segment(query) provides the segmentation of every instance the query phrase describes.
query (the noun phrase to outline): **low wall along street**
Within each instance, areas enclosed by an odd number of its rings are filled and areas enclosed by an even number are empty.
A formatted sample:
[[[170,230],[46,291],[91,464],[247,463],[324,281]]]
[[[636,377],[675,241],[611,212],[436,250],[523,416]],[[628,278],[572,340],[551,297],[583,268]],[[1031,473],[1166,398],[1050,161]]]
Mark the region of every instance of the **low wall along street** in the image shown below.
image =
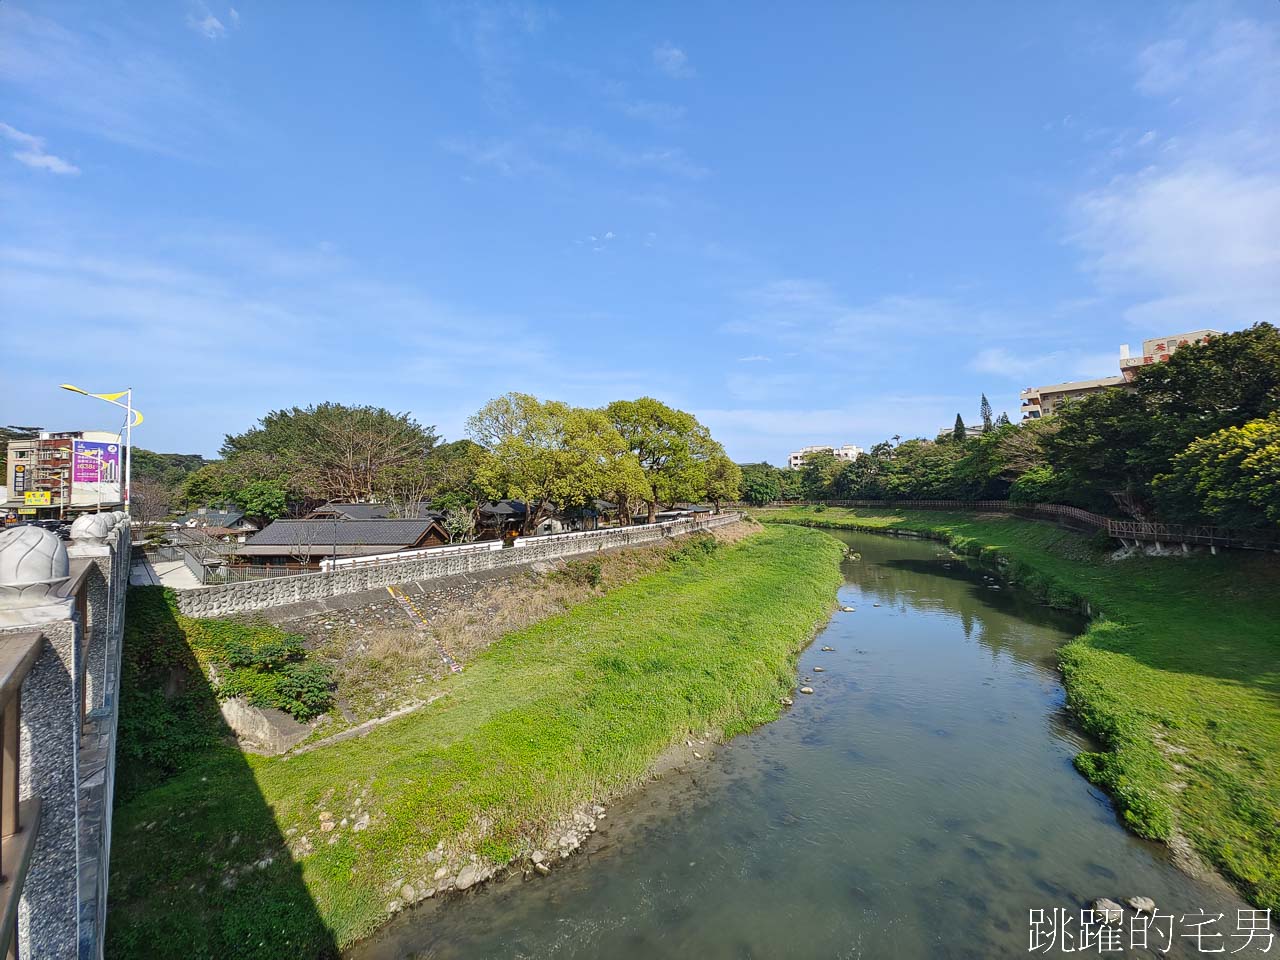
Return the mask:
[[[444,546],[437,551],[416,551],[406,560],[387,559],[375,564],[364,564],[293,576],[240,582],[176,591],[179,610],[188,616],[209,618],[320,599],[421,580],[429,580],[566,557],[668,539],[735,522],[741,518],[736,512],[708,518],[521,539],[513,547],[462,552]]]

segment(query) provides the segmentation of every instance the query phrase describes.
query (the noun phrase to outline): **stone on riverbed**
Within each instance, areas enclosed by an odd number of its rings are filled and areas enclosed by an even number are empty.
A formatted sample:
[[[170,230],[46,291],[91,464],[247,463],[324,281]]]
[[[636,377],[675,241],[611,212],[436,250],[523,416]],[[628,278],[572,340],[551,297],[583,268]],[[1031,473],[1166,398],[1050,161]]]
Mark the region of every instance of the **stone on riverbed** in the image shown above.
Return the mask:
[[[799,689],[799,693],[806,694],[814,694],[814,689],[808,686],[804,686]]]
[[[816,673],[825,672],[825,668],[820,666],[815,666],[812,670]]]
[[[1136,896],[1130,898],[1127,902],[1134,911],[1140,914],[1154,914],[1156,909],[1156,905],[1153,899],[1148,897]]]
[[[1091,908],[1099,919],[1109,925],[1121,925],[1123,918],[1123,909],[1119,903],[1108,898],[1099,898],[1091,903]]]
[[[830,646],[822,646],[820,651],[827,652],[832,652],[834,648]]]
[[[794,702],[792,698],[788,697],[782,697],[780,701],[782,705],[787,706],[792,706]]]
[[[484,868],[477,864],[467,864],[460,872],[455,881],[456,888],[460,890],[464,890],[473,886],[484,878]]]

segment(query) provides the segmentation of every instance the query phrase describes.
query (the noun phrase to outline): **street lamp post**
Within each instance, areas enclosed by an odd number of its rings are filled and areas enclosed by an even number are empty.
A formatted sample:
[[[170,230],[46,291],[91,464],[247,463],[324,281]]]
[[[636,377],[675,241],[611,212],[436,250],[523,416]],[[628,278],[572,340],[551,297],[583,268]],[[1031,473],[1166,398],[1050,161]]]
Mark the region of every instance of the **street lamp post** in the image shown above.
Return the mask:
[[[131,433],[133,427],[143,422],[143,415],[132,407],[132,388],[128,388],[123,392],[95,394],[69,384],[60,384],[61,388],[79,394],[96,398],[112,404],[126,410],[125,439],[125,470],[123,500],[124,511],[128,515],[130,508],[132,454]],[[99,495],[100,497],[101,465],[99,465]],[[125,397],[125,402],[120,402],[121,397]]]

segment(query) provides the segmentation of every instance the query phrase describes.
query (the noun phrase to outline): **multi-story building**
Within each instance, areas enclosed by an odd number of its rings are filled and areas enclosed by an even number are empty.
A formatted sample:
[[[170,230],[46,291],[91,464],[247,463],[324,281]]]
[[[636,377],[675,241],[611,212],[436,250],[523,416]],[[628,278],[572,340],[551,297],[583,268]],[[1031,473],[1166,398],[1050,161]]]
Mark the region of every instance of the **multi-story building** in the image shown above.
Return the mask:
[[[100,431],[69,431],[65,432],[42,432],[34,437],[8,441],[6,462],[7,498],[0,506],[0,519],[7,520],[67,517],[68,512],[118,508],[122,501],[122,472],[124,458],[119,434]]]
[[[833,454],[837,460],[844,462],[852,462],[865,451],[854,444],[846,444],[840,447],[821,445],[806,446],[797,451],[790,452],[788,459],[788,468],[794,470],[799,469],[803,466],[805,458],[811,454],[824,452]]]
[[[1023,421],[1050,416],[1057,412],[1064,403],[1095,393],[1126,384],[1126,379],[1120,375],[1087,380],[1075,381],[1025,389],[1020,393],[1022,416]]]
[[[1180,347],[1195,343],[1203,343],[1214,337],[1222,335],[1220,331],[1209,329],[1202,329],[1193,332],[1145,340],[1143,344],[1141,356],[1130,356],[1129,344],[1120,345],[1120,370],[1125,380],[1130,381],[1134,379],[1136,371],[1139,367],[1165,361]]]
[[[1166,361],[1178,349],[1189,344],[1206,342],[1213,337],[1222,335],[1219,330],[1203,329],[1192,332],[1144,340],[1141,356],[1131,356],[1129,345],[1121,345],[1119,362],[1120,376],[1105,377],[1024,389],[1021,393],[1022,421],[1054,415],[1065,402],[1115,387],[1121,387],[1135,379],[1136,370],[1143,366]]]

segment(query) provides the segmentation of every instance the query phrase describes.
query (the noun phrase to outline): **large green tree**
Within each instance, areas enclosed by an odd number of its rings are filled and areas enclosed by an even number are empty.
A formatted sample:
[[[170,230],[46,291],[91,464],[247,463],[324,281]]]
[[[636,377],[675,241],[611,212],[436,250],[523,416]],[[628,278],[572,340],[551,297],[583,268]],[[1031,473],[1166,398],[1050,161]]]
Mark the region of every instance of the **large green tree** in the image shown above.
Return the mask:
[[[706,476],[705,497],[714,505],[716,514],[720,512],[722,503],[729,501],[735,501],[740,498],[743,476],[741,469],[724,452],[715,452],[707,463]]]
[[[523,500],[527,506],[523,530],[528,532],[557,508],[586,507],[596,498],[642,488],[644,479],[639,466],[604,411],[574,407],[558,401],[544,401],[524,393],[510,393],[488,402],[467,421],[470,438],[484,450],[476,475],[476,484],[490,496]]]
[[[647,504],[649,523],[654,521],[659,503],[671,504],[682,501],[699,501],[706,495],[706,467],[713,456],[724,452],[692,414],[671,407],[653,398],[643,397],[632,401],[616,401],[605,408],[606,415],[643,471],[646,489],[644,500]]]
[[[770,503],[781,498],[783,487],[779,469],[768,463],[741,464],[742,480],[742,497],[746,502],[756,506]]]
[[[289,491],[292,500],[370,500],[376,498],[386,473],[424,459],[438,441],[434,428],[422,426],[407,413],[394,413],[380,407],[326,403],[269,412],[256,426],[241,434],[226,436],[221,452],[230,470],[239,474],[244,482],[256,479],[276,480]]]
[[[1239,426],[1228,427],[1195,440],[1172,460],[1169,472],[1156,477],[1153,485],[1157,501],[1166,515],[1241,528],[1263,527],[1280,524],[1280,413],[1273,413],[1266,418],[1253,420]]]

